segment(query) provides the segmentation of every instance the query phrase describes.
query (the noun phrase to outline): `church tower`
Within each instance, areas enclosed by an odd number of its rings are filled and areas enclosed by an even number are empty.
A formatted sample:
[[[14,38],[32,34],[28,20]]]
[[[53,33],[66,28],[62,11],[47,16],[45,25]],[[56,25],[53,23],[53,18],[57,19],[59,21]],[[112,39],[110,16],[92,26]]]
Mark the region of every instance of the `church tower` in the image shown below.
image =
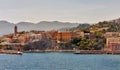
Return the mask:
[[[15,24],[14,31],[15,36],[17,33],[17,26]]]

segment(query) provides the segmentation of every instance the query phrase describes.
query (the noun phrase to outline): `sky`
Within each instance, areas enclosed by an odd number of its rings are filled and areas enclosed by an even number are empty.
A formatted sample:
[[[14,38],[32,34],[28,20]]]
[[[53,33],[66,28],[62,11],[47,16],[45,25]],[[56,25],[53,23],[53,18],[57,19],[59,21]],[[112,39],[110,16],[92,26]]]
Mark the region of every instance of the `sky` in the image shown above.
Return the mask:
[[[117,18],[119,18],[120,14],[120,8],[119,10],[120,4],[120,0],[0,0],[0,20],[6,20],[10,22],[17,23],[23,21],[32,22],[36,23],[42,21],[56,21],[67,22],[84,23],[96,23],[100,21],[116,19]]]

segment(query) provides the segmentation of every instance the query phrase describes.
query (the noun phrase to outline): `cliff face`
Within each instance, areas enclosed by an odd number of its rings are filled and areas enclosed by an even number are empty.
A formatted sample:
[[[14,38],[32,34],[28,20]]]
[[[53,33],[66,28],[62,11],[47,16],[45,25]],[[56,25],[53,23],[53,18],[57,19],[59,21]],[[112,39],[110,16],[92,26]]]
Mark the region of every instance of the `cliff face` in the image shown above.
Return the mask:
[[[50,49],[52,45],[52,44],[51,40],[45,39],[43,40],[42,40],[34,42],[29,43],[24,46],[23,49],[23,50],[27,51],[25,50],[41,50]]]

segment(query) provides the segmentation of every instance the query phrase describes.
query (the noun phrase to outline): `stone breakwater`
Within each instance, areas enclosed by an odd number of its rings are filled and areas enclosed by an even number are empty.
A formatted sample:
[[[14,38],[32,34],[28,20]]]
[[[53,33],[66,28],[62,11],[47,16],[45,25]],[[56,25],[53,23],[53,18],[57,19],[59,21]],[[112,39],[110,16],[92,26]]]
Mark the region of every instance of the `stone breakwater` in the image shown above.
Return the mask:
[[[97,50],[79,50],[79,52],[77,52],[74,50],[30,50],[28,51],[22,51],[25,53],[38,53],[51,52],[70,52],[76,54],[120,54],[120,51],[111,51]],[[0,50],[0,53],[3,54],[18,54],[18,51],[14,50]]]
[[[73,52],[76,54],[120,54],[120,51],[110,51],[98,50],[81,50],[78,52]]]
[[[31,52],[35,53],[46,52],[74,52],[74,50],[31,50],[27,51],[23,51],[27,53],[33,53]]]
[[[14,50],[0,50],[0,53],[3,54],[18,54],[18,51]]]
[[[74,50],[30,50],[28,51],[24,51],[27,53],[35,53],[48,52],[70,52],[76,54],[120,54],[120,51],[111,51],[97,50],[79,50],[79,52],[77,52]]]

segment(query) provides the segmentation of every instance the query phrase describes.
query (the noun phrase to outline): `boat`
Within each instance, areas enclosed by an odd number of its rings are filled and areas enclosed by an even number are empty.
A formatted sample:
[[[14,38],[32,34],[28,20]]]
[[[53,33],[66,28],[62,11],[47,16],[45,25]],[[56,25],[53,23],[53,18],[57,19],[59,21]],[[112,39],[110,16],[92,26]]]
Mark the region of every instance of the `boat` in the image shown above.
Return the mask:
[[[22,55],[23,53],[19,51],[18,50],[17,55]]]
[[[80,50],[77,50],[73,53],[76,54],[80,54]]]

